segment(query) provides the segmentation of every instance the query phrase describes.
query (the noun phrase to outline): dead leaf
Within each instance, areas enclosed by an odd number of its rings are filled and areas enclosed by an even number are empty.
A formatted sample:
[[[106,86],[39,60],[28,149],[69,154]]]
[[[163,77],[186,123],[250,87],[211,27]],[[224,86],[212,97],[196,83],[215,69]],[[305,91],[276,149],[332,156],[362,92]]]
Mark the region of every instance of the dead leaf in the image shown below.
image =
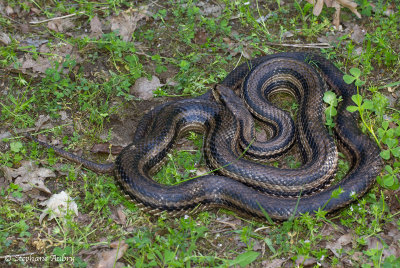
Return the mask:
[[[351,38],[355,43],[360,44],[362,43],[366,34],[366,31],[356,24],[356,26],[355,24],[352,30],[354,32],[351,34]]]
[[[51,195],[51,191],[45,186],[44,181],[47,178],[56,176],[52,170],[44,168],[38,168],[38,166],[32,162],[28,161],[21,161],[21,166],[17,169],[9,169],[9,173],[12,178],[16,178],[14,183],[20,186],[24,192],[30,191],[34,188],[45,192]]]
[[[118,35],[121,36],[124,41],[128,42],[132,40],[132,36],[137,26],[138,21],[139,21],[144,18],[147,18],[146,14],[147,10],[147,6],[146,6],[139,8],[139,10],[131,8],[123,12],[122,12],[117,16],[112,17],[111,22],[111,30],[114,31],[118,31]]]
[[[307,0],[310,4],[314,5],[313,13],[316,17],[317,16],[321,13],[323,6],[324,2],[327,7],[333,7],[337,10],[336,11],[333,16],[333,24],[339,31],[340,25],[340,15],[341,7],[347,7],[352,12],[359,18],[362,16],[358,13],[357,8],[357,4],[354,2],[350,0]]]
[[[197,169],[195,175],[196,177],[205,175],[209,172],[208,171],[205,167],[201,167]]]
[[[313,257],[308,257],[306,260],[305,256],[301,255],[299,255],[296,260],[295,263],[297,267],[306,267],[315,265],[317,263],[317,259]]]
[[[194,40],[194,41],[196,44],[200,44],[201,45],[206,43],[207,41],[207,35],[206,31],[202,30],[198,30],[195,35]]]
[[[3,140],[4,139],[11,138],[12,136],[12,134],[8,131],[4,131],[6,132],[1,132],[0,135],[0,144]]]
[[[348,8],[352,12],[359,18],[361,18],[361,16],[358,12],[356,8],[357,8],[358,5],[354,2],[349,0],[336,0],[340,5]]]
[[[283,264],[288,260],[284,259],[273,259],[275,260],[267,261],[263,261],[262,263],[262,267],[274,268],[278,268],[283,267]]]
[[[50,120],[50,116],[49,115],[43,116],[45,115],[39,115],[39,119],[35,122],[36,129],[35,127],[35,132],[38,132],[44,123],[45,123]]]
[[[350,233],[346,233],[348,234],[345,234],[340,237],[336,241],[327,243],[326,246],[326,248],[330,249],[334,254],[336,257],[340,258],[341,256],[338,252],[338,250],[343,248],[343,246],[347,245],[352,242],[352,236]]]
[[[48,22],[47,27],[51,30],[62,33],[70,29],[75,27],[71,19],[56,19],[58,20],[53,20]]]
[[[9,182],[8,179],[6,179],[5,175],[4,177],[0,176],[0,189],[5,189],[9,186]]]
[[[317,16],[321,13],[323,7],[324,1],[322,0],[317,0],[317,1],[314,6],[313,13],[316,17]]]
[[[366,240],[368,249],[382,249],[383,247],[382,243],[378,238],[374,237],[368,237]]]
[[[32,56],[29,54],[25,54],[25,56],[24,57],[19,59],[19,62],[22,63],[21,69],[23,72],[27,69],[32,68],[32,69],[34,72],[45,73],[46,70],[51,67],[51,63],[49,59],[44,58],[40,56],[35,60],[33,60]]]
[[[12,170],[12,169],[6,166],[1,166],[0,168],[2,171],[7,182],[12,182],[13,178],[11,174]]]
[[[71,211],[76,215],[78,215],[78,210],[77,205],[68,195],[68,194],[63,191],[58,194],[55,194],[50,197],[50,199],[40,203],[41,205],[46,206],[46,208],[42,214],[40,215],[39,222],[41,223],[45,216],[49,214],[49,220],[51,220],[56,217],[61,217],[59,218],[64,219],[63,217],[69,212],[67,211]]]
[[[110,143],[98,143],[100,144],[96,144],[91,148],[91,152],[94,153],[109,153],[111,145]]]
[[[123,225],[127,224],[126,223],[126,218],[127,218],[124,212],[123,213],[123,208],[121,207],[119,208],[118,208],[117,212],[119,220],[120,220],[120,224]]]
[[[153,91],[162,86],[164,85],[160,83],[159,77],[153,76],[152,77],[151,81],[144,77],[137,79],[134,85],[131,89],[131,94],[137,93],[138,97],[144,100],[149,100],[153,98]]]
[[[220,17],[222,14],[222,12],[225,7],[225,5],[224,4],[216,5],[211,4],[204,1],[205,2],[200,2],[196,5],[200,8],[200,12],[203,16],[207,16],[211,15],[214,17]]]
[[[128,245],[124,242],[126,241],[123,241],[119,242],[115,242],[111,244],[110,243],[110,247],[114,248],[114,249],[107,251],[102,252],[99,257],[100,258],[99,263],[95,266],[98,268],[111,268],[115,267],[114,264],[116,264],[119,259],[124,255],[128,248]]]
[[[94,16],[90,22],[91,32],[90,37],[98,39],[98,38],[102,36],[103,33],[102,28],[102,24],[99,19],[97,15],[95,17]]]
[[[14,11],[12,7],[11,6],[7,6],[5,9],[6,13],[6,15],[9,15],[7,16],[14,14]]]
[[[9,45],[11,43],[11,39],[10,38],[6,33],[0,32],[0,43],[3,43],[5,45]]]

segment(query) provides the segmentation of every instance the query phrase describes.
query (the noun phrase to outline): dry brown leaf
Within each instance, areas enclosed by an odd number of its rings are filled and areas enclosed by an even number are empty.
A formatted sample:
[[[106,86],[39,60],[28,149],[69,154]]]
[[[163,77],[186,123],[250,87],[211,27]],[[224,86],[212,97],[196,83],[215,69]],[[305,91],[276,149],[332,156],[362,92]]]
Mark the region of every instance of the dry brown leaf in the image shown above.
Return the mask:
[[[352,33],[350,38],[355,42],[355,43],[360,44],[363,42],[366,34],[366,31],[358,25],[357,24],[353,26]]]
[[[21,69],[23,72],[30,68],[35,72],[41,73],[45,73],[46,70],[51,67],[51,63],[49,59],[44,58],[40,56],[38,56],[36,60],[33,60],[32,56],[29,54],[25,54],[25,55],[23,58],[19,59],[19,62],[22,63]]]
[[[9,187],[9,182],[4,175],[4,177],[2,177],[0,175],[0,189],[7,189],[8,185]]]
[[[317,16],[321,13],[323,7],[324,1],[322,0],[317,0],[317,1],[314,6],[313,13],[316,17]]]
[[[45,192],[51,195],[51,191],[44,185],[44,180],[47,178],[56,176],[54,172],[49,169],[43,168],[38,168],[38,166],[32,162],[28,161],[21,161],[22,166],[20,168],[12,170],[8,170],[11,177],[16,178],[14,183],[20,186],[24,192],[30,191],[34,188]]]
[[[91,152],[94,153],[101,153],[108,154],[111,152],[112,155],[116,155],[120,153],[124,147],[122,146],[111,145],[110,143],[97,143],[99,144],[95,144],[91,149]],[[110,149],[111,147],[111,151]]]
[[[10,15],[14,14],[14,11],[12,7],[11,6],[7,6],[5,10],[6,11],[6,15],[10,16]]]
[[[202,29],[197,31],[194,37],[194,41],[196,44],[200,44],[201,45],[206,43],[207,41],[207,32]]]
[[[51,30],[62,33],[70,29],[75,27],[71,19],[56,19],[58,20],[53,20],[48,22],[47,27]]]
[[[115,242],[110,245],[110,247],[114,248],[114,249],[107,251],[102,252],[99,257],[100,257],[100,260],[96,267],[99,268],[113,268],[114,266],[117,262],[124,254],[128,248],[128,245],[123,241],[119,242]]]
[[[142,78],[137,79],[134,85],[131,89],[131,94],[135,94],[141,99],[145,100],[149,100],[153,98],[153,91],[162,86],[164,85],[160,83],[159,77],[154,76],[153,75],[151,80],[149,80],[145,77],[140,77]]]
[[[6,33],[0,32],[0,43],[5,44],[3,45],[7,45],[11,43],[11,39],[10,38]]]
[[[44,116],[46,115],[39,115],[39,119],[35,122],[35,132],[39,132],[38,131],[43,125],[45,123],[50,120],[50,116],[48,115]]]
[[[100,20],[97,15],[90,21],[91,32],[90,36],[97,39],[101,37],[103,33],[102,29],[102,25],[100,21]]]
[[[321,13],[323,6],[324,2],[327,7],[333,7],[337,10],[336,11],[333,16],[333,25],[337,28],[335,29],[339,29],[340,23],[340,11],[342,6],[345,7],[349,8],[351,12],[352,12],[359,18],[361,18],[361,16],[358,12],[356,8],[357,8],[357,4],[354,2],[350,0],[307,0],[310,4],[314,5],[313,12],[314,15],[317,16]]]
[[[132,40],[132,36],[137,26],[138,21],[139,21],[144,18],[147,18],[146,14],[147,10],[147,6],[143,7],[142,6],[139,10],[131,8],[125,11],[120,13],[118,16],[114,16],[111,20],[111,30],[114,31],[118,31],[119,36],[121,36],[124,41],[128,42]]]
[[[301,255],[296,259],[295,263],[297,267],[301,267],[299,266],[306,267],[313,266],[317,263],[317,259],[313,257],[308,257],[306,260],[305,256]]]
[[[124,212],[123,213],[123,208],[121,207],[119,207],[117,211],[117,216],[118,214],[119,221],[121,225],[125,225],[126,223],[126,218],[127,218]]]
[[[352,236],[350,233],[346,233],[348,234],[345,234],[340,237],[336,241],[327,243],[326,246],[326,248],[330,249],[334,254],[335,256],[339,258],[341,256],[338,252],[338,250],[343,248],[343,246],[347,245],[352,242],[353,237]]]
[[[273,259],[275,260],[267,261],[263,261],[262,263],[262,267],[274,268],[278,268],[283,267],[283,264],[288,260],[284,259]]]
[[[359,18],[361,18],[361,16],[358,12],[356,8],[357,8],[358,5],[354,2],[349,0],[336,0],[339,4],[343,6],[348,8],[352,12]]]

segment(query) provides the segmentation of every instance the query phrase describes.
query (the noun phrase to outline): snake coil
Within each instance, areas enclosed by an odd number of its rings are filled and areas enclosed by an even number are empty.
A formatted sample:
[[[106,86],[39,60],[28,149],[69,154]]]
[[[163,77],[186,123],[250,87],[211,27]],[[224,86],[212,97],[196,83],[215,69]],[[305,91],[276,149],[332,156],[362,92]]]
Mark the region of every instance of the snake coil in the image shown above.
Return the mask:
[[[281,53],[257,58],[237,67],[215,88],[200,97],[169,102],[156,107],[143,117],[137,129],[132,143],[123,149],[113,164],[98,164],[81,158],[57,148],[55,153],[95,171],[102,172],[113,171],[117,181],[129,196],[154,213],[164,211],[177,215],[192,210],[203,210],[215,207],[222,207],[255,217],[262,218],[267,214],[272,218],[281,220],[307,212],[312,213],[322,208],[327,211],[332,211],[344,206],[365,193],[374,182],[383,165],[377,145],[357,128],[357,117],[346,110],[347,106],[352,104],[351,98],[356,92],[355,86],[344,83],[341,72],[331,63],[323,57],[307,53]],[[206,175],[172,186],[161,185],[150,178],[158,170],[176,141],[189,131],[200,131],[205,134],[204,153],[208,165],[213,169],[218,168],[218,175]],[[324,108],[322,100],[326,87],[342,97],[336,119],[335,136],[340,147],[350,160],[350,171],[337,185],[331,185],[337,166],[338,150],[333,139],[324,127]],[[304,165],[297,169],[280,169],[259,163],[283,156],[297,138]],[[289,114],[275,107],[269,100],[271,95],[283,91],[295,96],[299,104],[295,125]],[[252,115],[268,126],[271,138],[265,142],[254,141],[255,130]],[[331,198],[333,192],[341,187],[342,192],[338,198]],[[244,149],[247,153],[245,158],[240,157]],[[44,146],[52,147],[31,137]]]

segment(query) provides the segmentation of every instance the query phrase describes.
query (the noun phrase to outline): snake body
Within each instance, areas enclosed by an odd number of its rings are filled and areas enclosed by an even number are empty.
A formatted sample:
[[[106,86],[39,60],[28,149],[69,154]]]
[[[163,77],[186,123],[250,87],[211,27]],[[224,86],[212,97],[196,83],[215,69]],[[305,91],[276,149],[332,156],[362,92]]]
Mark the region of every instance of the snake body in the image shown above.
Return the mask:
[[[307,53],[281,53],[257,58],[237,67],[216,87],[200,97],[169,102],[155,108],[143,117],[137,129],[132,143],[123,149],[113,164],[97,164],[56,148],[57,153],[90,169],[101,172],[113,171],[117,181],[131,198],[144,205],[147,210],[154,213],[166,211],[172,214],[181,214],[191,210],[203,210],[215,207],[222,207],[262,219],[266,214],[275,219],[284,219],[304,213],[312,213],[322,208],[327,211],[332,211],[344,206],[365,193],[374,182],[382,167],[378,146],[357,128],[357,118],[345,109],[352,104],[351,96],[356,93],[355,86],[344,83],[341,72],[331,63],[323,57]],[[199,131],[204,133],[204,154],[208,165],[213,169],[218,169],[218,174],[206,175],[172,186],[163,185],[152,180],[152,174],[158,170],[179,138],[189,131]],[[348,157],[350,164],[350,171],[338,184],[330,185],[336,171],[338,152],[333,139],[324,126],[324,109],[322,98],[327,86],[343,98],[338,107],[335,131],[337,142]],[[282,156],[292,146],[294,138],[298,140],[303,163],[299,169],[279,169],[249,159],[263,161]],[[297,128],[288,114],[273,106],[269,101],[269,96],[280,91],[288,92],[296,98],[300,107],[296,118]],[[250,114],[268,124],[272,138],[266,142],[254,141],[254,123]],[[338,198],[332,198],[332,193],[340,187],[342,192]],[[246,158],[240,157],[244,151],[248,154]]]

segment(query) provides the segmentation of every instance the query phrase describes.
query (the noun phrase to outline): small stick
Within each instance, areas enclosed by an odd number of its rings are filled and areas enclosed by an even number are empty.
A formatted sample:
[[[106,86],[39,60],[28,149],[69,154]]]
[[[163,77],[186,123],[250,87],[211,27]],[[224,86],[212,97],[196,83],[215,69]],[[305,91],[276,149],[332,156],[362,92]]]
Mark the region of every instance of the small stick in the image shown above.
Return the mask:
[[[57,17],[52,18],[43,20],[41,21],[32,21],[28,23],[32,24],[38,24],[42,23],[56,20],[63,19],[85,13],[85,11],[80,11],[82,12],[79,12],[63,16]],[[103,7],[98,10],[103,10],[109,8],[107,7]]]
[[[268,42],[265,43],[265,44],[273,46],[278,46],[295,47],[313,48],[329,48],[332,46],[328,43],[319,43],[301,44],[283,44]]]

